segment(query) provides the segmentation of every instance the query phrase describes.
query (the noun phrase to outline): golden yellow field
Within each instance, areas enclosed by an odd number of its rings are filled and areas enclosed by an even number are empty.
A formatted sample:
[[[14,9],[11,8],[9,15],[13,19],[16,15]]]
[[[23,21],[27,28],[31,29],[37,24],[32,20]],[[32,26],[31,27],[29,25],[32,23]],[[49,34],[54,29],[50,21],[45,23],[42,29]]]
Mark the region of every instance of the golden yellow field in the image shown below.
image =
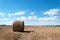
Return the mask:
[[[60,40],[60,27],[29,27],[31,26],[27,27],[25,25],[25,29],[24,30],[26,31],[22,32],[13,32],[12,29],[14,27],[10,26],[0,26],[0,40]]]

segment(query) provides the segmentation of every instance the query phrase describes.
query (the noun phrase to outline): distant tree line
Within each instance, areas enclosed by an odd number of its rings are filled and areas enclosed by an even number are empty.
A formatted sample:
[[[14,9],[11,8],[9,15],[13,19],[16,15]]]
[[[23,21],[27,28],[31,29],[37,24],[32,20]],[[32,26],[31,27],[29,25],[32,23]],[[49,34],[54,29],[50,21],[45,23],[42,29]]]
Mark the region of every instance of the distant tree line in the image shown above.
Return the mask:
[[[1,26],[7,26],[5,25],[0,25]]]
[[[60,25],[56,25],[56,27],[60,27]]]

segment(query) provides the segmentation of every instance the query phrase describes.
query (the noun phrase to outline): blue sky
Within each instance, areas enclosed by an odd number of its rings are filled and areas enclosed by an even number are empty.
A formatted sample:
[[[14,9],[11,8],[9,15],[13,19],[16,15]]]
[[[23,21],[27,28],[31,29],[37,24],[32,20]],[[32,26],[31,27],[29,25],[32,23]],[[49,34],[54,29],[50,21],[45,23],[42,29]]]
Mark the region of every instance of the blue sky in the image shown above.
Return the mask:
[[[0,24],[12,25],[13,21],[18,20],[24,21],[25,23],[25,25],[60,25],[60,0],[0,0]]]

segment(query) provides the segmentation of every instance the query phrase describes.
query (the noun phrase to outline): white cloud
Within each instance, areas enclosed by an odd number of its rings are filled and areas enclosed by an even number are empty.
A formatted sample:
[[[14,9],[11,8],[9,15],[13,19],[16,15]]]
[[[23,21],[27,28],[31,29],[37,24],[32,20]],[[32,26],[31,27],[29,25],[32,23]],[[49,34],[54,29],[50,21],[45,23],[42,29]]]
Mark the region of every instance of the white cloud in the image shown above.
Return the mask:
[[[16,20],[20,20],[24,21],[29,20],[27,21],[37,20],[37,16],[26,16],[28,17],[24,16],[20,16],[22,17],[17,17]]]
[[[11,19],[13,18],[10,19],[6,18],[0,19],[0,20],[4,20],[5,22],[2,24],[11,25],[12,25],[13,21],[18,20],[24,21],[25,23],[25,24],[30,25],[43,25],[44,24],[45,25],[49,23],[51,23],[51,21],[53,21],[57,19],[57,16],[49,17],[45,17],[39,18],[36,16],[26,16],[28,17],[24,16],[20,16],[22,17],[16,17],[16,20],[15,18]],[[29,23],[26,23],[27,21]],[[53,24],[53,23],[52,22],[52,24]]]
[[[17,12],[13,15],[24,15],[25,13],[25,11],[19,11],[21,12]]]
[[[3,24],[12,24],[14,22],[12,21],[19,20],[26,22],[24,23],[28,25],[28,24],[33,25],[43,25],[44,24],[45,25],[49,23],[50,23],[54,24],[52,23],[54,21],[58,19],[58,16],[56,15],[59,11],[59,9],[51,9],[49,10],[45,12],[44,11],[44,15],[49,15],[49,18],[48,16],[42,17],[37,17],[39,16],[35,15],[34,16],[35,12],[26,12],[31,14],[27,15],[23,15],[27,13],[24,11],[22,11],[14,13],[8,14],[9,16],[10,17],[12,18],[7,18],[0,19],[1,20],[5,20],[5,23]],[[1,15],[3,16],[3,14],[0,14]],[[27,22],[29,23],[26,23]],[[51,21],[52,21],[52,22],[51,22]]]
[[[57,20],[57,16],[53,16],[51,17],[47,17],[39,18],[38,20],[44,21],[53,20]]]
[[[60,9],[51,9],[45,12],[44,13],[45,16],[46,14],[50,16],[54,16],[54,15],[58,14],[59,10]]]
[[[27,20],[27,17],[23,16],[19,17],[17,17],[16,20],[20,20],[23,21]]]
[[[8,14],[9,17],[12,17],[12,14]]]
[[[34,15],[35,13],[36,12],[31,12],[31,15]]]
[[[1,19],[0,20],[6,21],[4,20],[10,20],[7,18],[3,18]]]
[[[11,25],[12,25],[15,20],[14,18],[1,18],[0,20],[0,24],[4,25],[2,24]]]
[[[24,24],[27,25],[32,25],[36,26],[45,25],[56,25],[60,23],[49,21],[39,21],[33,22],[35,21],[31,22],[28,22]]]
[[[5,25],[13,25],[13,21],[3,21],[2,23],[0,23],[0,25],[6,24]],[[3,22],[4,22],[4,23]]]
[[[0,16],[4,16],[4,13],[2,12],[0,12]]]
[[[8,17],[16,16],[20,15],[18,16],[23,15],[25,14],[25,11],[19,11],[19,12],[7,14],[10,16]]]
[[[28,16],[28,18],[27,16],[28,20],[37,20],[37,16]]]
[[[57,20],[57,16],[52,16],[54,17],[46,17],[40,18],[36,18],[37,20],[32,21],[32,20],[25,23],[25,25],[33,25],[37,26],[42,25],[56,25],[58,23],[54,22]]]
[[[24,16],[20,16],[22,17],[17,17],[16,20],[28,21],[33,21],[31,20],[38,21],[47,21],[51,20],[49,21],[56,20],[59,18],[57,16],[47,17],[39,17],[39,18],[36,16],[26,16],[28,17]]]

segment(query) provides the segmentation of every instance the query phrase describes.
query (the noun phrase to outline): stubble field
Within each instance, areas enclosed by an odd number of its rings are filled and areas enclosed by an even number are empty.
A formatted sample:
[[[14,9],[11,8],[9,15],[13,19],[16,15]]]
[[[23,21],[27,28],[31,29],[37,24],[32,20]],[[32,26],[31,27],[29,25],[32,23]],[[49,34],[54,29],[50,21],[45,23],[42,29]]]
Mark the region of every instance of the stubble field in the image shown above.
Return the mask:
[[[12,28],[13,30],[13,27],[11,26],[0,26],[0,40],[60,40],[60,27],[40,27],[34,26],[36,27],[31,26],[27,26],[29,27],[25,26],[24,31],[25,32],[13,32]]]

